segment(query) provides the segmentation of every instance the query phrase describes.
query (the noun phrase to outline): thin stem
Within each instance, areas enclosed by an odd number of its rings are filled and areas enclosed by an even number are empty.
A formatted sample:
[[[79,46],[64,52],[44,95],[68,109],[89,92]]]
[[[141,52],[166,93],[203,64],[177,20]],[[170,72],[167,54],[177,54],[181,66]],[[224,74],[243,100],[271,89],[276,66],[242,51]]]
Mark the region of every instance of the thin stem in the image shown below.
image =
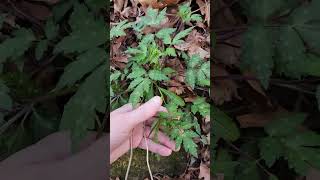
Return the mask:
[[[21,117],[27,113],[31,110],[31,106],[30,105],[25,107],[20,111],[20,112],[10,119],[2,126],[0,128],[0,135],[1,135],[15,122]]]

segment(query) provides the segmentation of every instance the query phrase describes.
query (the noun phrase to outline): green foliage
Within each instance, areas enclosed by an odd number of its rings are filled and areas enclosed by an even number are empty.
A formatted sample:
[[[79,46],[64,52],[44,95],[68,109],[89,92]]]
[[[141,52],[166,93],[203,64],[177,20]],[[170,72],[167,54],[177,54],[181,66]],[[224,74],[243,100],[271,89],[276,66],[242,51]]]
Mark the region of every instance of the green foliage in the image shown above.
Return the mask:
[[[57,53],[63,52],[66,53],[76,53],[74,52],[80,53],[99,46],[105,43],[106,39],[101,37],[106,37],[107,31],[103,19],[99,17],[95,18],[91,12],[90,13],[85,5],[76,3],[74,7],[74,11],[71,16],[69,23],[71,27],[72,31],[69,36],[65,37],[62,41],[59,42],[55,48],[54,52]]]
[[[35,39],[33,33],[29,30],[22,28],[13,33],[14,38],[10,38],[6,40],[0,44],[0,63],[2,63],[9,59],[10,57],[10,60],[14,60],[18,58],[23,55],[25,51],[29,49],[30,46]]]
[[[0,77],[0,123],[1,129],[0,140],[1,156],[6,156],[26,146],[35,142],[51,133],[61,130],[69,130],[71,134],[73,149],[77,150],[79,143],[89,130],[96,130],[100,120],[102,121],[101,113],[106,113],[107,105],[107,54],[104,46],[107,41],[108,32],[100,11],[108,2],[101,0],[66,0],[52,7],[53,17],[46,20],[42,31],[32,32],[35,28],[29,28],[22,18],[22,23],[16,22],[17,26],[5,29],[6,33],[11,33],[0,43],[0,63],[4,65],[4,72]],[[59,96],[63,96],[64,101],[68,100],[63,109],[55,103]],[[56,80],[52,79],[54,75],[60,74],[62,68],[64,71],[56,85]],[[13,116],[25,113],[19,116],[16,120],[12,121]],[[1,15],[0,22],[1,27],[5,16]],[[8,61],[10,61],[10,68],[7,67]],[[17,70],[11,70],[18,66]],[[56,69],[60,69],[58,74]]]
[[[191,87],[193,90],[196,84],[200,86],[210,86],[210,61],[204,62],[203,61],[199,55],[193,55],[188,59],[187,60],[187,64],[186,79],[186,83],[191,86]]]
[[[320,47],[319,39],[320,35],[319,31],[316,30],[318,26],[317,22],[320,18],[319,14],[316,12],[318,7],[320,6],[318,1],[312,1],[310,4],[301,6],[292,10],[292,12],[287,17],[285,23],[274,26],[273,17],[281,16],[282,11],[289,8],[295,7],[297,5],[293,1],[277,0],[271,1],[245,1],[242,3],[245,8],[247,15],[252,18],[250,22],[250,25],[243,39],[244,43],[241,57],[243,69],[248,69],[257,75],[264,87],[268,87],[269,80],[273,72],[285,75],[292,78],[299,78],[303,76],[310,75],[319,76],[314,67],[320,67],[320,58],[312,54],[312,50],[318,50]],[[311,52],[306,51],[307,48],[312,49]],[[303,66],[306,68],[301,68]]]
[[[197,145],[193,139],[199,138],[201,133],[200,126],[198,122],[198,117],[208,118],[210,110],[210,105],[206,102],[205,98],[200,97],[192,104],[186,103],[183,98],[165,88],[166,84],[171,80],[175,71],[163,62],[170,57],[179,57],[185,53],[175,49],[174,45],[184,43],[184,38],[190,34],[194,27],[188,28],[178,33],[176,28],[165,28],[159,29],[152,33],[146,34],[142,34],[144,28],[149,27],[158,27],[167,19],[166,8],[159,12],[159,10],[148,8],[145,16],[140,17],[139,21],[133,22],[122,21],[112,28],[111,33],[116,34],[111,37],[116,38],[126,34],[123,30],[130,27],[133,31],[129,33],[136,36],[137,42],[135,46],[127,48],[125,52],[129,57],[129,61],[120,76],[117,69],[112,75],[111,82],[112,89],[111,90],[113,98],[111,100],[111,106],[115,106],[122,101],[123,103],[130,102],[135,106],[147,100],[156,95],[161,96],[169,113],[161,113],[152,126],[153,131],[158,132],[160,128],[175,141],[177,148],[182,147],[194,157],[198,157]],[[209,62],[206,62],[197,55],[188,59],[192,61],[197,58],[199,62],[187,68],[190,70],[199,71],[201,75],[197,75],[194,87],[208,85],[209,83],[205,82],[209,77]],[[121,84],[120,88],[117,84]]]
[[[213,107],[213,111],[214,127],[212,131],[214,135],[218,138],[221,138],[227,141],[233,141],[237,140],[240,136],[240,132],[238,128],[231,118],[223,112],[218,109],[215,107]]]
[[[191,10],[191,8],[189,4],[187,3],[184,4],[179,6],[179,10],[178,14],[181,18],[183,21],[184,22],[189,22],[193,21],[198,22],[203,21],[203,20],[200,14],[193,13]]]
[[[114,37],[118,37],[126,35],[125,31],[124,30],[132,26],[131,25],[131,24],[126,21],[128,20],[123,20],[125,21],[122,21],[118,24],[117,25],[112,27],[110,31],[110,39],[113,39]]]
[[[73,141],[74,147],[78,147],[80,140],[87,136],[87,131],[94,128],[94,124],[95,112],[96,110],[102,112],[106,111],[106,88],[105,84],[100,82],[105,82],[106,72],[106,68],[102,66],[97,69],[82,83],[77,92],[69,101],[65,107],[63,115],[61,120],[60,129],[63,130],[71,130],[71,136]]]
[[[294,169],[298,174],[305,175],[310,167],[320,168],[319,160],[320,158],[318,149],[313,147],[318,147],[320,144],[320,135],[312,131],[299,132],[298,128],[300,124],[304,121],[305,115],[301,114],[295,114],[287,117],[280,118],[275,120],[266,126],[265,129],[269,136],[262,139],[259,145],[261,150],[261,157],[265,160],[266,164],[270,167],[275,163],[275,161],[283,157],[288,161],[289,167]]]
[[[10,89],[5,85],[3,81],[0,81],[0,108],[3,109],[10,110],[12,107],[13,103],[11,98],[9,94],[10,93]]]

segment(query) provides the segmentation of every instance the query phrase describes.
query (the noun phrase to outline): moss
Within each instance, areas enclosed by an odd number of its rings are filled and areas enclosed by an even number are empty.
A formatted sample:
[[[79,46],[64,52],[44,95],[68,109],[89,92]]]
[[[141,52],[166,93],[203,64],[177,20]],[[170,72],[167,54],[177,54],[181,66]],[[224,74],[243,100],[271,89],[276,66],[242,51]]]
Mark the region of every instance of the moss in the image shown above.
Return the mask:
[[[177,152],[168,157],[159,157],[154,154],[149,153],[150,165],[153,174],[158,173],[165,174],[170,176],[174,176],[182,174],[186,168],[187,164],[186,154],[182,152]],[[149,175],[148,171],[146,159],[146,151],[137,149],[133,153],[133,157],[129,177],[129,179],[135,179],[139,180],[143,179]],[[129,158],[129,153],[128,153],[114,163],[112,164],[111,173],[111,177],[117,177],[124,178],[128,164]]]

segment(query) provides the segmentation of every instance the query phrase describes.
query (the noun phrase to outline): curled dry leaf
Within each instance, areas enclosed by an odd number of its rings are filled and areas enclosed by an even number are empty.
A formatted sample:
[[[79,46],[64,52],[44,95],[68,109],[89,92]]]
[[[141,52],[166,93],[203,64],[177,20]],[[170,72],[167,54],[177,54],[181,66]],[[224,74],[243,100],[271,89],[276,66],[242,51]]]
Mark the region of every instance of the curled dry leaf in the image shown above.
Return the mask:
[[[52,5],[56,4],[61,1],[59,0],[32,0],[30,1],[39,2],[43,2],[47,4]]]
[[[236,117],[239,123],[241,128],[259,127],[263,127],[268,123],[273,120],[279,115],[289,112],[287,110],[281,107],[279,107],[276,111],[270,112],[248,113],[250,114],[241,115]]]
[[[210,169],[205,165],[201,163],[200,168],[199,179],[203,178],[205,180],[210,180]]]
[[[45,6],[37,4],[31,3],[24,1],[23,1],[18,4],[18,5],[21,10],[25,13],[39,20],[45,20],[52,16],[52,14],[49,8]]]
[[[206,21],[209,27],[210,25],[210,1],[208,0],[196,0],[196,2],[198,5],[200,9],[201,14],[204,15],[205,15],[205,23]]]
[[[180,50],[183,51],[187,51],[189,56],[191,56],[195,54],[199,54],[201,58],[210,58],[210,51],[209,46],[206,42],[206,38],[200,33],[195,29],[194,28],[190,34],[189,34],[184,42],[178,45],[175,45],[175,48]]]
[[[215,104],[220,105],[221,105],[225,102],[231,101],[233,97],[235,97],[239,99],[241,99],[238,94],[237,89],[238,87],[236,83],[232,80],[225,79],[227,80],[219,80],[218,82],[214,82],[213,86],[212,87],[212,91],[215,93],[211,94],[211,95]],[[217,65],[213,65],[213,71],[215,76],[227,76],[230,74],[221,66]]]

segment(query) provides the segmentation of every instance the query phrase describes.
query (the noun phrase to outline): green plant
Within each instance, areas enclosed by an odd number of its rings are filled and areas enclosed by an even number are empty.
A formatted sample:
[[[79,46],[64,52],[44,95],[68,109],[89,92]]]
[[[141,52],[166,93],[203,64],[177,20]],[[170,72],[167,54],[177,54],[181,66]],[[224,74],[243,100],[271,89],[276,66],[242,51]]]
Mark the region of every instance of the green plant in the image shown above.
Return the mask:
[[[193,13],[191,10],[191,8],[189,4],[187,3],[184,4],[179,6],[179,9],[178,14],[181,18],[183,22],[189,22],[194,21],[199,22],[203,21],[203,20],[200,14]]]
[[[319,149],[320,137],[317,129],[307,125],[308,113],[312,114],[314,110],[313,103],[305,109],[299,108],[290,108],[293,112],[272,111],[272,116],[265,124],[253,125],[248,128],[243,126],[246,122],[240,121],[239,114],[222,112],[225,106],[213,107],[213,126],[212,130],[214,142],[212,154],[213,160],[211,170],[215,175],[222,173],[225,179],[263,179],[268,178],[272,180],[283,178],[293,179],[298,176],[305,176],[310,168],[320,169],[319,162]],[[319,40],[320,34],[317,30],[320,18],[317,10],[320,6],[320,2],[314,0],[301,2],[294,0],[246,0],[238,2],[241,8],[234,12],[245,16],[246,24],[239,29],[244,29],[241,41],[240,71],[244,74],[249,71],[263,86],[267,93],[264,97],[275,99],[273,93],[278,93],[274,86],[279,79],[284,87],[292,87],[284,82],[297,81],[305,82],[309,78],[316,78],[320,76]],[[244,114],[248,113],[253,123],[261,123],[265,112],[268,108],[264,105],[261,112],[252,111],[249,106]],[[313,91],[306,91],[302,88],[295,88],[299,92],[308,93],[313,102],[316,95],[319,104],[319,87],[314,83],[310,83]],[[247,80],[252,87],[254,86],[246,76],[241,76],[241,80]],[[275,98],[276,102],[274,106],[278,107],[279,100]],[[234,119],[239,120],[240,124],[236,123]],[[283,97],[288,95],[280,92]],[[250,98],[253,96],[245,96]]]
[[[65,130],[70,131],[74,150],[76,150],[79,143],[89,130],[103,130],[102,121],[107,108],[107,56],[105,44],[109,40],[105,38],[108,33],[101,11],[108,3],[101,0],[96,1],[88,0],[84,1],[72,0],[67,0],[52,7],[53,17],[47,20],[42,31],[34,34],[32,28],[18,26],[10,28],[11,32],[0,45],[0,63],[4,65],[1,78],[0,131],[0,148],[7,152],[0,152],[8,155],[23,147],[36,141],[53,132]],[[40,72],[47,72],[49,66],[52,72],[62,75],[55,78],[60,80],[56,83],[46,84],[47,79],[53,76],[47,76],[43,79],[39,78]],[[13,71],[8,68],[8,62],[19,67],[18,71]],[[60,99],[65,98],[65,104],[59,104]],[[30,67],[30,61],[37,66]],[[0,25],[4,21],[1,17]]]
[[[196,157],[198,157],[197,146],[192,138],[200,138],[201,133],[197,118],[199,115],[203,117],[209,116],[209,111],[210,107],[203,97],[195,101],[193,105],[187,103],[179,96],[165,88],[165,84],[170,81],[177,72],[173,69],[165,65],[164,61],[171,57],[182,57],[183,52],[176,50],[174,46],[185,42],[183,39],[195,28],[193,26],[177,33],[177,28],[164,28],[152,33],[145,35],[140,32],[146,27],[157,27],[166,19],[166,8],[161,11],[149,8],[145,16],[142,16],[138,22],[119,22],[117,26],[112,27],[111,32],[115,32],[120,26],[128,30],[132,29],[137,39],[137,46],[128,48],[125,52],[129,57],[129,61],[125,69],[121,72],[118,70],[113,71],[111,78],[112,93],[111,106],[116,107],[125,102],[129,102],[136,106],[137,104],[147,100],[156,95],[160,95],[164,99],[164,103],[168,110],[168,113],[160,113],[157,119],[152,126],[152,130],[157,134],[160,128],[169,135],[175,141],[177,147],[183,146],[186,151]],[[209,62],[195,55],[198,62],[193,66],[189,67],[189,71],[200,69],[207,80],[209,73]],[[197,84],[208,87],[209,83],[204,83],[200,76],[197,80]],[[126,24],[132,24],[130,25],[123,27]]]
[[[314,37],[319,37],[319,33],[315,30],[317,26],[317,22],[320,18],[317,12],[317,9],[320,5],[318,1],[313,1],[309,4],[292,9],[298,5],[295,3],[287,3],[287,1],[263,1],[262,5],[257,1],[250,2],[248,1],[244,1],[243,5],[250,20],[248,29],[244,36],[244,41],[242,57],[241,56],[243,69],[249,69],[257,75],[264,87],[267,87],[271,76],[274,72],[288,76],[288,77],[297,78],[308,75],[318,76],[320,75],[318,70],[320,67],[319,59],[314,53],[315,50],[320,48],[319,43],[319,38],[311,38]],[[276,18],[282,16],[286,18],[283,21],[279,22],[280,21]]]

